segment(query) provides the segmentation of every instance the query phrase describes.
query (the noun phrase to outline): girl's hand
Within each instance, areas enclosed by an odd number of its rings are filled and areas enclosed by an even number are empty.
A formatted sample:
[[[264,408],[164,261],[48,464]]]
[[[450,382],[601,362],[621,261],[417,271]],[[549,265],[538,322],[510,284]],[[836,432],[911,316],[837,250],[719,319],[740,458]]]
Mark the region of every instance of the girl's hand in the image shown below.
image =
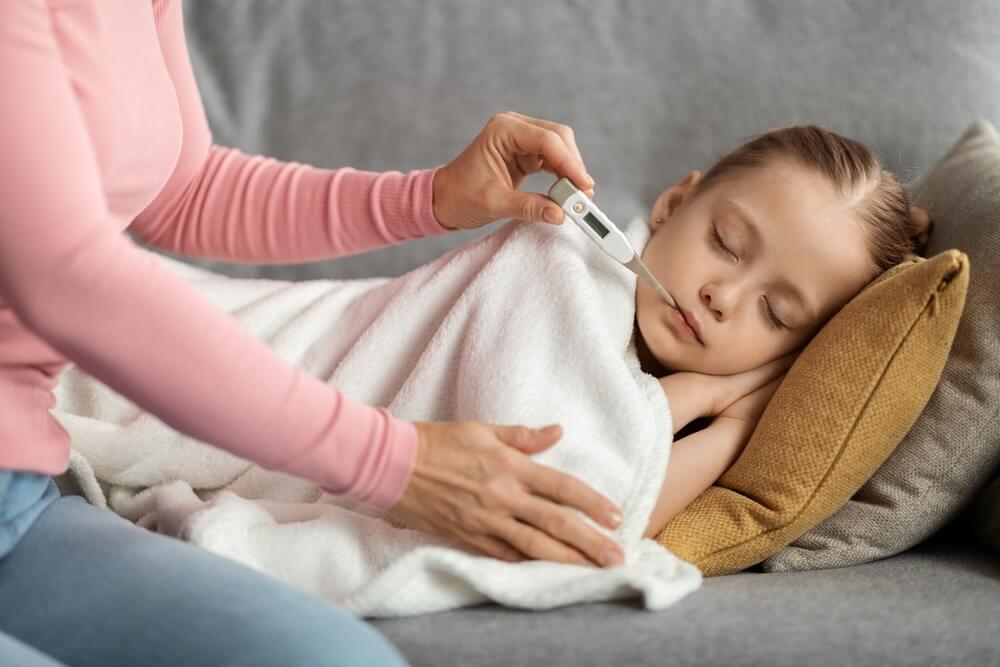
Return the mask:
[[[433,177],[433,212],[439,223],[449,229],[474,229],[501,218],[516,218],[560,224],[565,215],[560,207],[544,194],[520,192],[516,190],[527,175],[543,170],[558,176],[566,176],[582,191],[592,198],[594,181],[588,173],[575,142],[573,131],[568,126],[508,111],[494,115],[471,144],[450,163],[440,168]]]
[[[773,394],[784,378],[785,372],[771,381],[737,400],[716,415],[717,417],[738,419],[747,422],[750,427],[747,438],[757,423]]]
[[[796,350],[754,369],[733,375],[705,375],[712,401],[709,416],[714,416],[723,414],[743,398],[748,397],[769,386],[769,392],[759,393],[756,398],[741,405],[735,412],[745,411],[749,405],[754,405],[766,394],[765,404],[782,378],[799,354],[800,350]]]
[[[798,349],[755,369],[731,375],[713,375],[689,371],[682,371],[669,374],[659,379],[671,409],[673,428],[675,434],[696,418],[717,416],[744,397],[751,394],[785,373],[798,354]],[[747,404],[741,404],[744,409]]]

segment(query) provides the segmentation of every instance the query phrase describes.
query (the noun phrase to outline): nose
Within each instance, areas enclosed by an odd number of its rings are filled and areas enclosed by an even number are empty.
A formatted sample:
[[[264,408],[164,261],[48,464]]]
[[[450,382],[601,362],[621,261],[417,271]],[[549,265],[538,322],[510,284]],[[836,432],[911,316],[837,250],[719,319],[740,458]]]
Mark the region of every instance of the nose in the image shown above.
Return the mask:
[[[730,314],[731,290],[727,290],[715,284],[706,284],[700,291],[700,296],[703,304],[712,314],[717,321],[722,321],[727,320]]]

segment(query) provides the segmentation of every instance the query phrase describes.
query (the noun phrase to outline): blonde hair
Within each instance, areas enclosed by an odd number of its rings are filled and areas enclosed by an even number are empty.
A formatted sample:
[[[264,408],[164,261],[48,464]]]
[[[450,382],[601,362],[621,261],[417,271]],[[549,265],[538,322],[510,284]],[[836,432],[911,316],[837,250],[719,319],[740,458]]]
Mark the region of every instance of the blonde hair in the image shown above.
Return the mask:
[[[923,254],[933,223],[923,210],[912,206],[906,192],[893,173],[882,168],[874,153],[864,144],[813,125],[797,125],[773,129],[753,137],[718,160],[695,186],[692,195],[703,191],[722,178],[740,170],[762,166],[782,158],[790,159],[826,177],[869,231],[869,249],[872,260],[873,277],[915,254]]]

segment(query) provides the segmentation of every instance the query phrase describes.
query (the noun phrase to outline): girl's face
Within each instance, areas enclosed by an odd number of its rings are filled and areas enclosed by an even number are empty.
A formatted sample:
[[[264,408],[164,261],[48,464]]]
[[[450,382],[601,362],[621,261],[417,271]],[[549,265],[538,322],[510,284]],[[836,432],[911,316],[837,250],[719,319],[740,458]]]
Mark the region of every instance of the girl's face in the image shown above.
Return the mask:
[[[691,320],[699,335],[693,339],[675,319],[676,312],[643,280],[636,280],[636,317],[640,351],[644,346],[666,371],[686,370],[712,374],[732,374],[755,368],[805,345],[821,326],[873,278],[865,230],[827,179],[800,165],[782,161],[760,168],[733,172],[696,196],[689,196],[701,173],[695,171],[660,195],[650,213],[651,236],[642,253],[642,259]]]

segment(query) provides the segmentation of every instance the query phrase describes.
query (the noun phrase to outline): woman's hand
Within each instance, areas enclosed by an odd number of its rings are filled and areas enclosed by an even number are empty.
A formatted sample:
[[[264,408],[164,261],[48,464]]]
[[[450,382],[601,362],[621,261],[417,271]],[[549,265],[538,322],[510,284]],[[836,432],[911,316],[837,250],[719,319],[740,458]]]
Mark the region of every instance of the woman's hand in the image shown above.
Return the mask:
[[[596,522],[614,530],[619,526],[608,517],[611,512],[621,513],[612,502],[572,476],[532,461],[528,455],[543,451],[561,439],[561,427],[546,431],[517,426],[499,426],[476,421],[415,422],[418,432],[418,450],[416,467],[402,498],[386,512],[389,517],[418,530],[450,539],[476,551],[513,563],[528,558],[584,565],[619,565],[625,558],[616,543],[588,525],[572,508],[580,509]]]
[[[435,217],[442,226],[452,229],[474,229],[501,218],[517,218],[561,224],[564,214],[557,204],[543,194],[521,192],[516,190],[527,175],[543,170],[560,177],[566,176],[592,199],[594,181],[587,172],[570,127],[562,124],[534,118],[511,111],[494,114],[468,147],[453,160],[435,173],[433,185],[433,208]]]

